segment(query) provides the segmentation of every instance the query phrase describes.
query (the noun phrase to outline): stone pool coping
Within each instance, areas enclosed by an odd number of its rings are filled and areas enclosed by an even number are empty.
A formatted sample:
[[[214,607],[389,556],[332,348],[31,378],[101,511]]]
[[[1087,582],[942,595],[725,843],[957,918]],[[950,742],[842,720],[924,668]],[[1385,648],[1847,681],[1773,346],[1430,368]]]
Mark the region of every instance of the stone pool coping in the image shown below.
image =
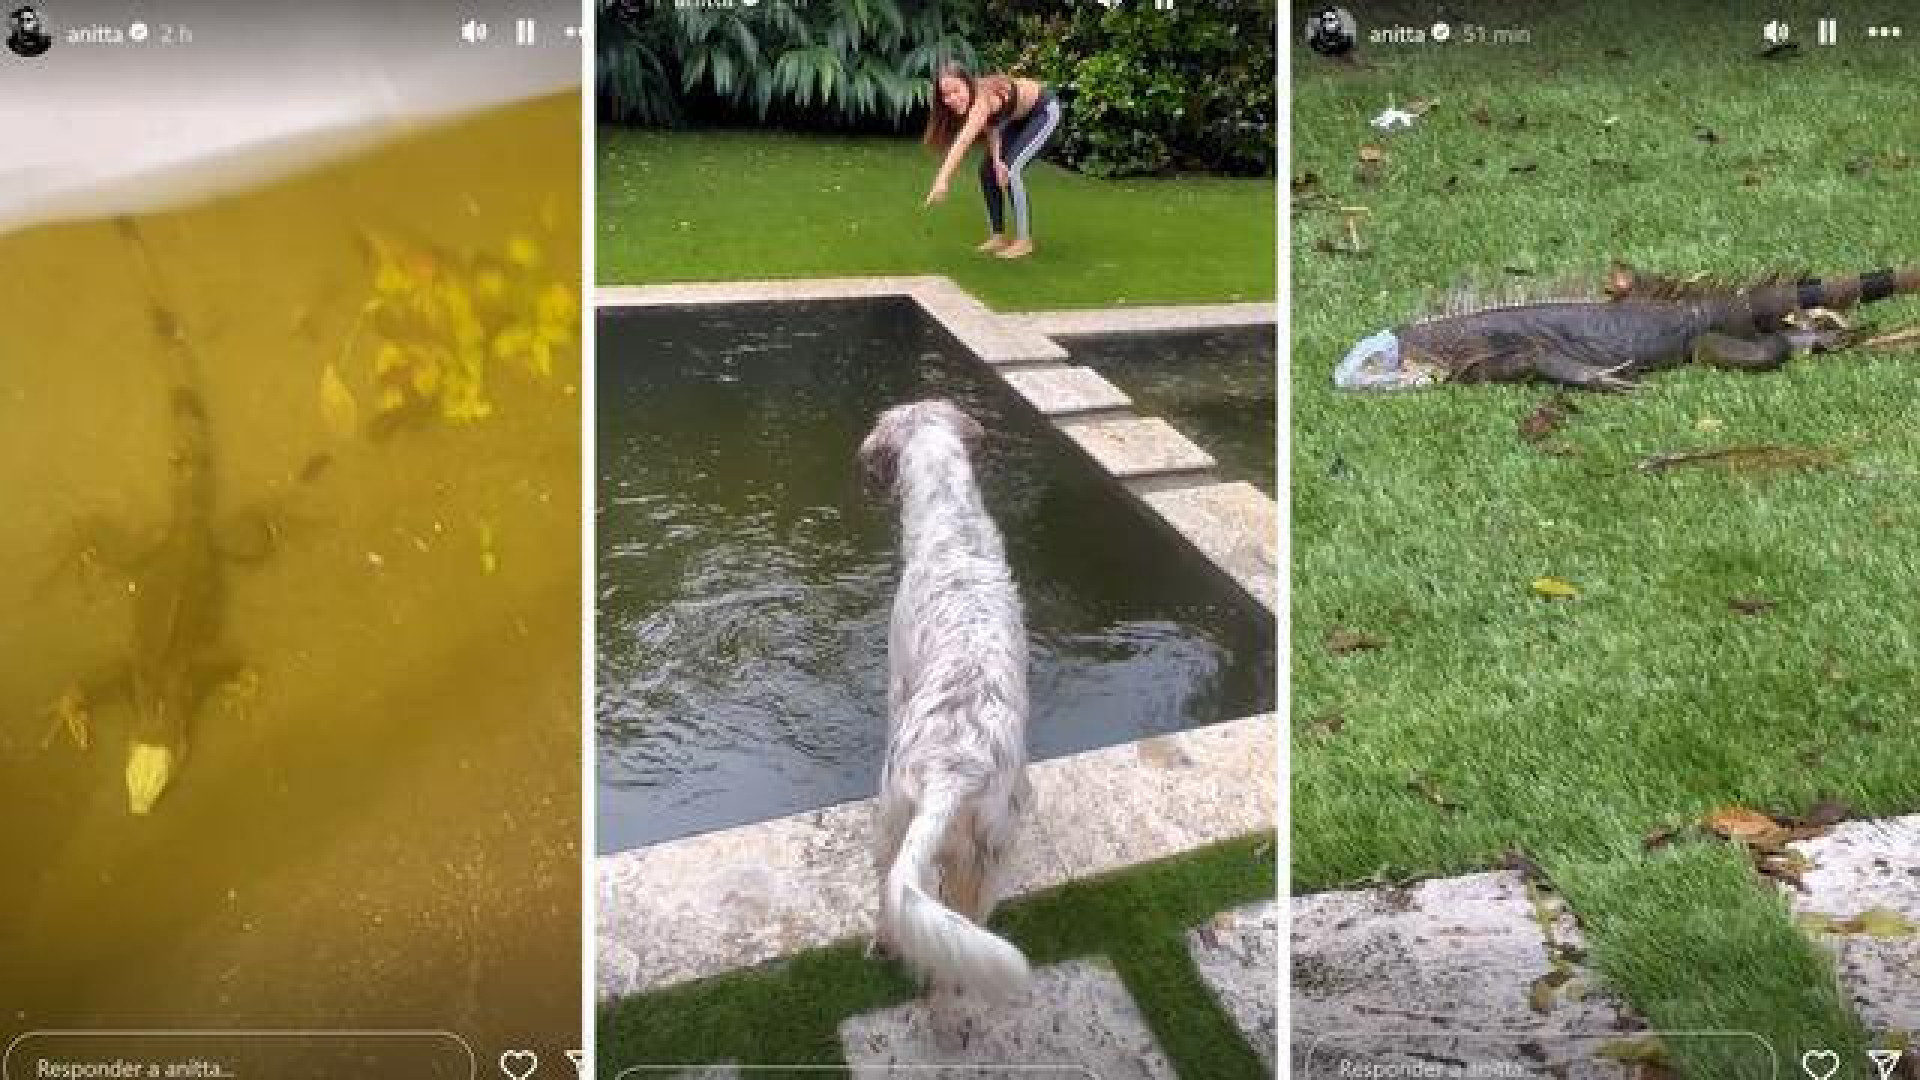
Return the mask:
[[[1118,485],[1148,516],[1188,545],[1269,615],[1278,615],[1278,506],[1274,499],[1247,482],[1222,482],[1213,457],[1161,418],[1138,416],[1129,397],[1095,370],[1070,364],[1068,352],[1052,337],[1153,332],[1261,324],[1277,318],[1274,304],[1195,305],[1011,314],[996,313],[944,276],[884,276],[599,287],[595,292],[596,307],[686,306],[902,297],[912,300]]]
[[[635,995],[765,962],[808,949],[861,939],[871,932],[878,882],[872,854],[873,800],[869,799],[670,841],[596,858],[596,983],[600,999]],[[1001,891],[1010,899],[1278,826],[1277,717],[1265,714],[1034,763],[1030,768],[1037,808],[1021,824]]]
[[[1233,303],[1204,305],[1148,306],[1106,309],[1083,309],[1022,313],[1008,317],[1032,331],[1048,337],[1102,336],[1277,325],[1279,308],[1273,303]]]

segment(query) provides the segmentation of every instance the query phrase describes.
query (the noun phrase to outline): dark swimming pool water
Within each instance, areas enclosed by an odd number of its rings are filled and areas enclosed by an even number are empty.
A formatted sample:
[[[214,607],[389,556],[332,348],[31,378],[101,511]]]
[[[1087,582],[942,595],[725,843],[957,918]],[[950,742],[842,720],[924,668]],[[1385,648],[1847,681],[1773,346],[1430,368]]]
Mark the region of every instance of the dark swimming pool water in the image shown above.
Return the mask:
[[[1270,624],[1211,569],[1166,535],[908,300],[603,311],[597,317],[598,849],[611,851],[872,795],[884,738],[886,628],[894,575],[893,510],[862,495],[853,455],[875,416],[887,406],[928,396],[953,396],[990,430],[982,480],[1020,586],[1032,645],[1030,747],[1036,760],[1245,715],[1273,707],[1274,646]]]
[[[1099,370],[1134,400],[1136,412],[1163,417],[1214,456],[1225,478],[1248,482],[1273,496],[1277,478],[1277,341],[1273,325],[1133,335],[1073,337],[1065,343],[1074,361]]]

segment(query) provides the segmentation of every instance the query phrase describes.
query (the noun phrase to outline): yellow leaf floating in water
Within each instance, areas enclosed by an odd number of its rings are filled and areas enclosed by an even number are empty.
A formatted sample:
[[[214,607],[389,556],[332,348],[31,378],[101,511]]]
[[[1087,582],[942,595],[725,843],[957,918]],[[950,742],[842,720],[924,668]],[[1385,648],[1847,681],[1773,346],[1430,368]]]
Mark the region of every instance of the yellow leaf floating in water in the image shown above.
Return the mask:
[[[333,365],[328,363],[323,372],[319,391],[321,412],[328,429],[335,437],[342,439],[351,438],[358,428],[358,406],[352,394]]]
[[[507,258],[512,264],[525,268],[537,267],[540,261],[540,253],[538,247],[532,239],[524,234],[515,234],[509,238],[507,245]]]
[[[1578,596],[1578,590],[1571,583],[1556,577],[1541,577],[1533,580],[1531,584],[1532,590],[1538,595],[1549,598],[1572,598]]]
[[[494,533],[492,527],[489,523],[482,521],[478,525],[481,549],[481,562],[484,575],[492,575],[498,570],[498,560],[494,545]]]

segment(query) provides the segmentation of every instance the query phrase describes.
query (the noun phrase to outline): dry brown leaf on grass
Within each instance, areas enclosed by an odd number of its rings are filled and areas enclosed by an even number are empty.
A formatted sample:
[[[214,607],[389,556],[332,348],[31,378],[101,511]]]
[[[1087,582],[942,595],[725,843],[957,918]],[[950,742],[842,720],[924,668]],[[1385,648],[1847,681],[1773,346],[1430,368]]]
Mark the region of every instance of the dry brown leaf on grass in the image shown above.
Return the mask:
[[[1652,830],[1642,839],[1642,846],[1644,851],[1653,851],[1668,845],[1678,836],[1681,830],[1676,827],[1664,827]]]
[[[1752,616],[1763,614],[1775,606],[1777,601],[1760,597],[1734,597],[1729,600],[1728,605],[1731,610],[1743,615]]]
[[[1377,144],[1363,144],[1358,149],[1357,156],[1358,160],[1354,176],[1356,181],[1365,185],[1377,184],[1383,179],[1387,160],[1386,152]]]
[[[1326,646],[1329,652],[1336,656],[1344,656],[1355,652],[1381,649],[1389,643],[1387,639],[1356,631],[1340,626],[1336,626],[1328,631],[1326,638]]]
[[[1500,865],[1505,869],[1519,874],[1528,881],[1535,884],[1552,887],[1544,870],[1521,849],[1515,847],[1504,854]]]
[[[1704,823],[1709,830],[1723,838],[1751,845],[1777,847],[1779,842],[1772,842],[1776,836],[1784,836],[1785,830],[1770,816],[1744,807],[1731,806],[1718,809],[1707,816]]]
[[[1530,1009],[1537,1014],[1545,1015],[1551,1012],[1556,993],[1572,979],[1573,973],[1570,968],[1558,967],[1533,980],[1530,987],[1528,999]]]
[[[1311,725],[1329,736],[1338,735],[1348,721],[1343,710],[1335,709],[1321,713],[1309,721]]]
[[[1532,443],[1539,443],[1564,426],[1569,416],[1579,411],[1572,401],[1563,395],[1556,395],[1535,408],[1520,421],[1519,434],[1523,440]]]
[[[1818,829],[1825,830],[1853,816],[1853,811],[1849,806],[1836,800],[1824,798],[1815,802],[1808,810],[1806,814],[1799,817],[1782,816],[1778,819],[1789,827]]]
[[[1755,868],[1759,874],[1787,885],[1803,893],[1809,892],[1802,877],[1814,867],[1813,861],[1797,849],[1787,848],[1779,851],[1769,852],[1755,852],[1754,858]]]

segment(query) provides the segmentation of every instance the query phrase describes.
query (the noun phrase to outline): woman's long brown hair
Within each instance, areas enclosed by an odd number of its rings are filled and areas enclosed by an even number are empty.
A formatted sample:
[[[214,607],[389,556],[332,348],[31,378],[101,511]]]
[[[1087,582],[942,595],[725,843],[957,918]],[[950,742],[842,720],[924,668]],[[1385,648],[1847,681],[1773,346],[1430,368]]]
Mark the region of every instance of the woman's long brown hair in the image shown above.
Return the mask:
[[[983,86],[991,87],[997,95],[1008,95],[1013,92],[1012,81],[1007,75],[997,74],[975,77],[962,66],[951,61],[941,65],[933,75],[928,120],[922,143],[931,148],[942,150],[951,146],[967,117],[954,114],[941,99],[940,80],[947,78],[959,78],[967,84],[969,92],[969,112],[974,107]]]

